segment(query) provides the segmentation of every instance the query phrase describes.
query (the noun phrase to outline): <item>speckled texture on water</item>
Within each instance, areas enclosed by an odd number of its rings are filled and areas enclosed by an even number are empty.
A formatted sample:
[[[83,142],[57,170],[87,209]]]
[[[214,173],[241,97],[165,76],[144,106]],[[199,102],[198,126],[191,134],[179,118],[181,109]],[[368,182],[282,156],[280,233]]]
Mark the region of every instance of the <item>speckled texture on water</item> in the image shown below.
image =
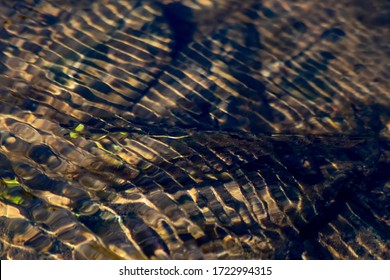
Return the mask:
[[[0,259],[389,259],[389,199],[390,75],[390,1],[334,0],[329,1],[235,0],[119,0],[77,1],[32,0],[18,1],[1,1],[0,17]]]

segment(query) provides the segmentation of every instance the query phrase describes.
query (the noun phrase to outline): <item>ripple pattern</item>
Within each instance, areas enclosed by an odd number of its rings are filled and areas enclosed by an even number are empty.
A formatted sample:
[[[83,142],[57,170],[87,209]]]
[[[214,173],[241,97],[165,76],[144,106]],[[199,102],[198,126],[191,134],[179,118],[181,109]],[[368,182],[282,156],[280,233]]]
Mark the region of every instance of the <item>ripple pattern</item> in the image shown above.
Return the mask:
[[[390,11],[386,1],[377,0],[363,5],[360,0],[326,1],[225,0],[129,0],[69,1],[39,0],[12,1],[4,0],[0,15],[0,259],[389,259],[389,168],[390,104],[389,63],[390,47],[388,34],[390,26],[386,18]]]

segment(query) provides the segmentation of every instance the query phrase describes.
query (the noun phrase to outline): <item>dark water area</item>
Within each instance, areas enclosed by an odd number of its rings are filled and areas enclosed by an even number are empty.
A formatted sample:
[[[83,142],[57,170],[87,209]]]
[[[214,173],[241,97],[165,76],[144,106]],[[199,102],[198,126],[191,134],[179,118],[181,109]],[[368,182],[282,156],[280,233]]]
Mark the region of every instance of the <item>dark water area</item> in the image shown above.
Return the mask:
[[[112,0],[84,1],[28,0],[22,1],[0,0],[0,259],[389,259],[390,209],[390,1],[334,0],[327,1],[231,0]]]

